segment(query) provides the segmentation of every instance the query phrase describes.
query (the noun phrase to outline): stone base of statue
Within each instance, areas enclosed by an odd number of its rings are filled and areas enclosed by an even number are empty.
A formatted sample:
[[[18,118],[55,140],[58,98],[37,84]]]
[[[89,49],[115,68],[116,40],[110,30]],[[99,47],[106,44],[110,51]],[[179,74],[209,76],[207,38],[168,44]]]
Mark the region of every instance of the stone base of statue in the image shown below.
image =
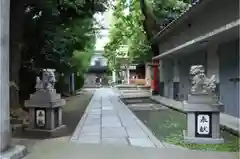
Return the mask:
[[[27,154],[28,153],[26,147],[21,145],[11,145],[13,146],[9,146],[8,149],[2,152],[0,152],[0,159],[20,159],[24,158]]]
[[[197,93],[195,94],[191,93],[188,97],[188,101],[184,103],[184,110],[187,114],[187,130],[183,132],[184,134],[184,138],[185,142],[189,143],[208,144],[216,144],[223,143],[224,141],[222,137],[221,139],[220,132],[220,108],[223,106],[216,101],[218,101],[216,96],[212,96],[206,93],[207,94],[201,93]]]
[[[29,100],[25,101],[25,107],[29,109],[30,119],[31,117],[29,126],[25,130],[26,133],[31,136],[38,137],[54,137],[61,136],[66,130],[66,126],[62,124],[62,106],[65,105],[65,100],[61,98],[60,94],[57,94],[55,89],[40,89],[42,90],[38,90],[33,94],[31,95]]]

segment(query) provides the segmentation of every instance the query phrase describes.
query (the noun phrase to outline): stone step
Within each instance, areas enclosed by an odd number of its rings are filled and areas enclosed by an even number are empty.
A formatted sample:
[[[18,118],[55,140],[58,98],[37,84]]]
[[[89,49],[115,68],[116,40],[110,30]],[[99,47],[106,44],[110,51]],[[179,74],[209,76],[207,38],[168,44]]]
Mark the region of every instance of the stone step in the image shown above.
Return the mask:
[[[23,120],[16,118],[11,118],[10,120],[10,124],[23,124]]]
[[[13,124],[11,125],[12,131],[13,134],[17,133],[18,134],[22,132],[23,132],[24,125],[22,124]]]

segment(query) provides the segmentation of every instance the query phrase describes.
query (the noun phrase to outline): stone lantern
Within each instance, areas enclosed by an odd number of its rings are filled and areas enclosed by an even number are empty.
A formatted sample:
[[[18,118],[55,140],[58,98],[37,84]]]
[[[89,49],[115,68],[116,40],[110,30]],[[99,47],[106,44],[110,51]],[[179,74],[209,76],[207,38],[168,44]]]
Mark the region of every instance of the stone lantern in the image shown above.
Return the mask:
[[[31,118],[29,127],[25,129],[26,133],[31,133],[29,135],[45,137],[54,137],[58,136],[65,130],[66,126],[62,124],[62,106],[65,105],[65,100],[61,98],[60,94],[56,94],[56,89],[54,89],[54,85],[56,81],[55,78],[54,71],[56,70],[50,69],[43,69],[42,81],[38,76],[36,79],[36,91],[35,93],[30,95],[30,99],[26,101],[25,102],[25,107],[30,109],[29,110],[30,116]]]
[[[223,138],[221,138],[220,133],[220,107],[222,106],[219,102],[217,97],[214,92],[215,92],[216,84],[215,78],[214,74],[211,78],[207,78],[205,74],[204,69],[202,65],[191,66],[190,73],[193,77],[192,82],[192,87],[189,95],[188,96],[188,101],[184,101],[184,110],[187,114],[187,131],[184,131],[184,138],[185,142],[189,143],[210,144],[215,144],[224,142]]]

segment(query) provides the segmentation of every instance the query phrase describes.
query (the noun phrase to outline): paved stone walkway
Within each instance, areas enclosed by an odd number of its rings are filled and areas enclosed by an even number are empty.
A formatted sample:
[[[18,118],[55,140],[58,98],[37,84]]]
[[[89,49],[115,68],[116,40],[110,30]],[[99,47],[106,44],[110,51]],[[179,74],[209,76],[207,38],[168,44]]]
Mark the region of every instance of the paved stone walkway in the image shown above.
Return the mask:
[[[126,145],[146,147],[164,147],[149,130],[137,118],[119,99],[116,93],[110,88],[101,88],[97,89],[90,102],[70,141],[70,142],[79,143],[111,144],[118,145]]]

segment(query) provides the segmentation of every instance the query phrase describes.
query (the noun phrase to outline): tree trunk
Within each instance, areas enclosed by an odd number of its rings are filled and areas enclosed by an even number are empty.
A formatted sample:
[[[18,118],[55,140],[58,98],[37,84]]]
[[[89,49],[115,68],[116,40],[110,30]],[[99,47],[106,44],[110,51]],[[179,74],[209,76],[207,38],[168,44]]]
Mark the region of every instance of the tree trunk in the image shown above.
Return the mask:
[[[19,72],[21,65],[21,42],[23,33],[24,17],[24,13],[25,7],[24,9],[25,1],[26,0],[21,0],[15,1],[17,0],[11,0],[10,25],[10,81],[14,82],[18,87],[19,85]],[[14,87],[11,87],[10,90],[10,106],[14,108],[19,107],[19,90]]]

